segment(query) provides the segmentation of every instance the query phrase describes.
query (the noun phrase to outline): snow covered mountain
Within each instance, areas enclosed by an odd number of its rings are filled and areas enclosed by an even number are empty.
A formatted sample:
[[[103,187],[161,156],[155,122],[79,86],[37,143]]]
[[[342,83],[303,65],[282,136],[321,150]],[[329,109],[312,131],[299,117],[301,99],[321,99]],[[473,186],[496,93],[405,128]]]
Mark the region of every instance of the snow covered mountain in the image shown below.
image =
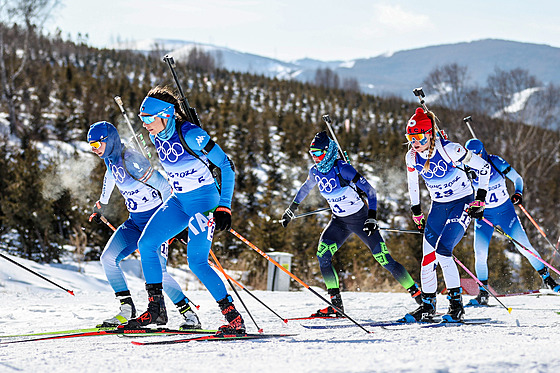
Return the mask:
[[[557,65],[560,60],[560,48],[543,45],[493,39],[488,39],[470,42],[432,46],[380,55],[375,57],[344,61],[322,61],[307,58],[288,62],[208,44],[177,40],[150,39],[141,41],[122,43],[113,47],[117,49],[129,49],[147,52],[159,49],[166,53],[172,52],[178,61],[186,57],[191,49],[195,47],[214,53],[220,66],[229,70],[257,74],[280,79],[296,79],[302,81],[313,81],[317,68],[330,68],[342,78],[353,78],[357,79],[363,92],[380,95],[396,95],[410,99],[410,87],[418,87],[434,67],[455,63],[468,67],[468,72],[473,83],[483,84],[488,76],[497,68],[508,70],[519,68],[526,69],[532,75],[544,83],[560,84],[560,70]]]

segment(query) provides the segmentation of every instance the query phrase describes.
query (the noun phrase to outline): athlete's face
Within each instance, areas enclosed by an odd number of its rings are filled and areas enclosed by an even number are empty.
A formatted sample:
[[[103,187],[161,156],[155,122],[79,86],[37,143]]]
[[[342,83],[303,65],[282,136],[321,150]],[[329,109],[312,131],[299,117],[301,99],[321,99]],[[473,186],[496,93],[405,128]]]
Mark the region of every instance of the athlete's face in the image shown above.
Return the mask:
[[[148,124],[147,123],[143,121],[143,126],[150,134],[155,136],[157,134],[164,130],[168,119],[166,119],[156,116],[155,118],[154,116],[154,121]],[[141,113],[141,116],[146,115],[144,116],[149,116],[149,114],[143,113]]]
[[[427,141],[422,145],[421,142],[413,138],[412,147],[416,152],[422,152],[428,149],[430,145],[431,136],[432,136],[430,132],[424,134],[424,135]]]
[[[106,148],[106,143],[104,142],[100,142],[101,145],[97,148],[93,146],[91,146],[91,151],[100,157],[103,156],[104,153]]]

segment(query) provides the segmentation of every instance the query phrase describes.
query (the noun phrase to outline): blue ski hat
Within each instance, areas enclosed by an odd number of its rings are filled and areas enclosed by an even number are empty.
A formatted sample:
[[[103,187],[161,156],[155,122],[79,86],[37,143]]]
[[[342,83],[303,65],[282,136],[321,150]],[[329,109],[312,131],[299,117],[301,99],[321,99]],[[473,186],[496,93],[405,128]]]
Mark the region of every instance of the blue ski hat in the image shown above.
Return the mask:
[[[110,160],[112,163],[116,163],[121,154],[123,147],[120,137],[116,128],[111,123],[104,121],[100,121],[91,125],[87,136],[88,142],[103,140],[106,144],[105,152],[103,154],[100,158],[105,160],[106,159]]]
[[[173,116],[175,112],[174,104],[152,97],[146,97],[141,104],[140,108],[140,112],[146,114],[155,115],[162,118],[167,119]]]
[[[480,140],[476,139],[471,139],[466,142],[465,147],[469,150],[473,152],[475,154],[480,155],[483,159],[488,160],[488,154],[485,149],[483,144]]]
[[[157,116],[168,120],[166,127],[163,131],[156,135],[164,140],[169,140],[173,134],[175,123],[174,117],[175,111],[174,104],[152,97],[145,97],[140,107],[140,113],[143,113]]]

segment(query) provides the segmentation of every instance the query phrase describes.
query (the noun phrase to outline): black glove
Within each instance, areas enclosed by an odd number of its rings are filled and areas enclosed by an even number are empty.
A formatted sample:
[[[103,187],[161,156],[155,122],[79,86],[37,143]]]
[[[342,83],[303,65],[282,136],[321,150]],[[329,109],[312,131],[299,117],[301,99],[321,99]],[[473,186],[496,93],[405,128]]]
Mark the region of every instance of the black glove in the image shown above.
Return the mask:
[[[215,226],[216,230],[220,231],[229,230],[231,227],[232,220],[231,217],[231,211],[228,207],[218,206],[213,214],[215,221]]]
[[[176,239],[178,240],[185,245],[187,245],[188,241],[188,227],[187,227],[176,235],[171,239],[168,242],[168,244],[170,244]]]
[[[96,201],[93,208],[93,211],[89,218],[89,222],[94,221],[98,224],[102,224],[101,217],[103,215],[103,211],[106,205],[106,204],[101,203],[100,201]]]
[[[522,194],[518,192],[515,192],[511,197],[511,201],[514,205],[518,205],[522,204],[522,199],[523,201]]]
[[[412,215],[412,217],[418,231],[422,233],[424,233],[425,226],[426,222],[423,212],[422,212],[420,204],[411,207]]]
[[[473,218],[477,219],[481,219],[483,217],[483,213],[485,208],[485,200],[487,191],[483,189],[478,189],[476,195],[475,200],[469,204],[467,211],[468,215]]]
[[[292,219],[295,218],[295,212],[298,208],[299,204],[292,202],[292,204],[287,208],[282,216],[282,223],[283,227],[287,227],[287,226]]]
[[[370,209],[369,211],[368,209],[368,218],[364,221],[363,231],[367,233],[368,237],[369,236],[375,231],[379,229],[379,227],[376,218],[376,210],[374,210]]]

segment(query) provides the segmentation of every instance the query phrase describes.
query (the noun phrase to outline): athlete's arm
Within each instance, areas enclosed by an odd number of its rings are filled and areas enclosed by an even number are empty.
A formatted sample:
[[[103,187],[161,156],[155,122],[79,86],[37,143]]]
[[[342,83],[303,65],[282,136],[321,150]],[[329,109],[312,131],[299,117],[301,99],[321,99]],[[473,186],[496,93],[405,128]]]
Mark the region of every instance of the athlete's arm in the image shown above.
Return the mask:
[[[306,180],[302,186],[300,188],[296,194],[296,195],[293,201],[294,203],[299,204],[306,198],[309,193],[314,187],[316,183],[313,173],[313,168],[311,168],[308,174],[308,176]]]
[[[420,203],[419,175],[419,174],[415,167],[416,160],[415,159],[416,152],[412,149],[407,152],[405,159],[407,170],[407,176],[408,190],[411,203],[412,206],[419,205]]]

